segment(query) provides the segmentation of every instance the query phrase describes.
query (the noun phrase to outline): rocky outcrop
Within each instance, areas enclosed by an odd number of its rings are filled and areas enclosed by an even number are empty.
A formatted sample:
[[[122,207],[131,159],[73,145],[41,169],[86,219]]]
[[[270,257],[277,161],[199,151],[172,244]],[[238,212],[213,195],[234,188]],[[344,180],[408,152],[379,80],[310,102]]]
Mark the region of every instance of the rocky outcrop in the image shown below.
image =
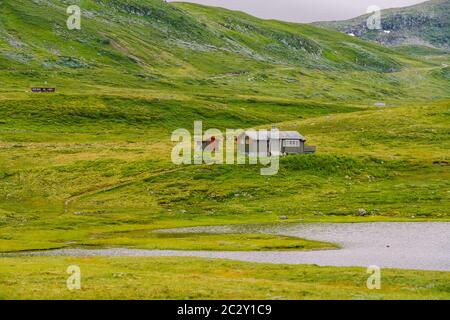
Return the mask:
[[[377,30],[370,30],[367,26],[367,20],[370,16],[370,14],[345,21],[331,22],[320,22],[315,24],[323,27],[332,28],[345,33],[354,35],[363,39],[375,41],[384,45],[390,46],[411,45],[417,45],[448,49],[450,48],[450,0],[433,0],[417,5],[405,8],[384,10],[381,13],[381,29]]]

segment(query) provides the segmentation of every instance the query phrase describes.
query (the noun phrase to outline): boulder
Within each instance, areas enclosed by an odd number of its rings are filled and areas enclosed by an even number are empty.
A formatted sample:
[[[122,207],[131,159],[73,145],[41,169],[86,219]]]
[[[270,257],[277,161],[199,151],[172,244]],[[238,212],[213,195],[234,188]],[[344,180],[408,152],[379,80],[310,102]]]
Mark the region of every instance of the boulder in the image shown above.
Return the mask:
[[[359,216],[368,216],[369,214],[367,210],[361,208],[357,210],[358,217]]]

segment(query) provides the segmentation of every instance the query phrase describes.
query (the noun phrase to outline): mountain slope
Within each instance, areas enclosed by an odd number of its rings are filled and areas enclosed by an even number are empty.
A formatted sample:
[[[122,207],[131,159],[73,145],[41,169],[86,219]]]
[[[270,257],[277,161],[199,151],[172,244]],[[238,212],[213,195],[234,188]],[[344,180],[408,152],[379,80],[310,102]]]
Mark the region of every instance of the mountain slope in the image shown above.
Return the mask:
[[[437,97],[447,96],[446,87],[438,84],[432,71],[441,64],[421,60],[360,39],[309,25],[262,20],[240,12],[183,3],[170,4],[160,0],[82,0],[69,3],[78,3],[82,10],[82,30],[68,30],[66,26],[68,1],[59,0],[3,0],[0,15],[0,92],[29,92],[31,86],[56,86],[59,93],[71,94],[109,91],[104,88],[131,88],[135,90],[152,90],[155,98],[179,95],[183,97],[195,95],[200,96],[230,97],[239,94],[250,99],[302,99],[326,102],[339,101],[355,102],[366,101],[371,104],[377,101],[410,97],[427,99],[430,91]],[[422,84],[419,91],[416,87],[419,79]],[[418,74],[410,70],[422,70]]]
[[[230,64],[239,67],[250,64],[256,66],[267,64],[296,65],[318,69],[372,70],[386,72],[398,70],[400,66],[393,53],[379,47],[336,33],[331,33],[310,26],[260,20],[241,13],[186,4],[171,5],[158,0],[135,0],[129,1],[107,0],[85,0],[81,2],[82,14],[82,31],[70,31],[65,27],[67,2],[62,1],[32,0],[13,1],[3,1],[0,24],[0,67],[8,69],[13,64],[15,68],[26,67],[43,68],[52,71],[68,68],[75,69],[111,69],[137,73],[144,72],[155,74],[179,74],[185,72],[195,75],[225,72],[233,69]],[[214,59],[214,68],[203,62]],[[225,61],[216,57],[231,57]]]
[[[244,14],[223,10],[184,4],[173,5],[157,0],[85,0],[81,2],[83,24],[81,32],[72,32],[65,28],[67,2],[61,1],[49,1],[45,0],[33,1],[20,0],[4,2],[1,14],[2,65],[5,66],[7,60],[21,64],[48,67],[69,66],[82,68],[102,64],[117,66],[125,64],[125,68],[163,70],[177,63],[177,69],[190,67],[180,53],[187,50],[205,56],[209,54],[230,55],[238,60],[249,59],[254,61],[281,64],[298,64],[326,68],[369,69],[379,71],[387,71],[398,69],[398,63],[389,56],[387,50],[336,34],[331,34],[306,25],[296,25],[278,22],[263,21]],[[195,66],[198,72],[208,72],[203,64]],[[75,52],[82,56],[71,60],[66,57]],[[337,40],[343,41],[339,46]]]
[[[352,33],[363,39],[376,41],[384,45],[392,46],[407,45],[420,45],[446,49],[450,48],[450,0],[434,0],[405,8],[382,10],[381,17],[382,30],[368,30],[366,22],[371,14],[365,15],[345,21],[323,22],[314,23],[317,25],[337,30],[346,33]]]

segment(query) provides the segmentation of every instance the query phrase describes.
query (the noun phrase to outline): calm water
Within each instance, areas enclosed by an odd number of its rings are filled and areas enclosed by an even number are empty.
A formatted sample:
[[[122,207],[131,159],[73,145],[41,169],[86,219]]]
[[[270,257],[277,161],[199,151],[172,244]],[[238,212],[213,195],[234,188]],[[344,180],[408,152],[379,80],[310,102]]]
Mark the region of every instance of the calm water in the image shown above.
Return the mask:
[[[87,250],[81,249],[64,249],[30,253],[36,255],[81,256],[185,256],[232,259],[241,261],[282,264],[315,264],[323,266],[366,266],[375,265],[386,268],[394,268],[450,271],[450,223],[417,223],[324,223],[283,224],[268,226],[238,226],[186,228],[174,230],[165,230],[161,232],[203,232],[262,233],[292,236],[315,240],[331,242],[341,245],[342,249],[332,250],[299,252],[291,251],[241,252],[193,251],[114,249]]]

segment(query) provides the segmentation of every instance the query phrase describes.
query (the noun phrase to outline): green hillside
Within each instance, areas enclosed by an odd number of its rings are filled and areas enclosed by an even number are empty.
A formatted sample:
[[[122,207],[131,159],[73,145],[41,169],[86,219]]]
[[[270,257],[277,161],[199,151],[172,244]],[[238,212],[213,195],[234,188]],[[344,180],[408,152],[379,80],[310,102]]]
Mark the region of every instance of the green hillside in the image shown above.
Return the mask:
[[[324,22],[314,23],[317,25],[333,29],[346,33],[352,33],[363,39],[375,41],[381,44],[391,46],[422,46],[450,50],[450,0],[432,0],[412,6],[404,8],[387,9],[381,11],[381,30],[369,30],[366,21],[371,14],[365,15],[345,21]]]
[[[410,64],[427,68],[431,66],[385,48],[334,32],[305,25],[259,20],[246,14],[188,4],[171,5],[158,0],[108,1],[74,1],[82,7],[82,29],[70,31],[66,28],[66,3],[62,1],[19,1],[2,2],[0,37],[0,66],[4,85],[0,90],[21,92],[28,91],[30,86],[47,84],[57,86],[59,92],[68,93],[91,90],[97,91],[99,87],[122,87],[138,89],[155,89],[168,92],[193,92],[212,95],[226,91],[249,95],[285,97],[351,101],[381,98],[378,92],[388,93],[392,98],[407,91],[409,83],[398,84],[396,73]],[[335,83],[337,79],[350,87],[343,89]],[[355,86],[364,88],[364,92],[355,91]]]
[[[157,235],[155,229],[202,225],[316,221],[449,221],[449,151],[450,61],[448,52],[410,49],[394,50],[338,32],[307,25],[257,19],[244,13],[184,3],[169,4],[158,0],[14,0],[2,0],[0,8],[0,252],[68,247],[126,247],[156,249],[255,250],[299,250],[333,248],[332,244],[272,235],[205,234]],[[269,128],[273,125],[302,133],[317,150],[315,155],[282,158],[279,175],[271,177],[260,176],[258,166],[175,166],[170,160],[172,130],[179,128],[192,129],[195,120],[202,120],[205,128]],[[82,9],[82,30],[68,30],[66,9],[69,4],[78,4]],[[9,287],[0,297],[22,296],[8,280],[0,277],[0,287]],[[56,93],[31,93],[33,86],[56,87]],[[360,209],[367,210],[368,216],[359,216]],[[176,259],[183,271],[184,261]],[[96,291],[90,296],[105,297]],[[159,291],[151,297],[164,297]]]

